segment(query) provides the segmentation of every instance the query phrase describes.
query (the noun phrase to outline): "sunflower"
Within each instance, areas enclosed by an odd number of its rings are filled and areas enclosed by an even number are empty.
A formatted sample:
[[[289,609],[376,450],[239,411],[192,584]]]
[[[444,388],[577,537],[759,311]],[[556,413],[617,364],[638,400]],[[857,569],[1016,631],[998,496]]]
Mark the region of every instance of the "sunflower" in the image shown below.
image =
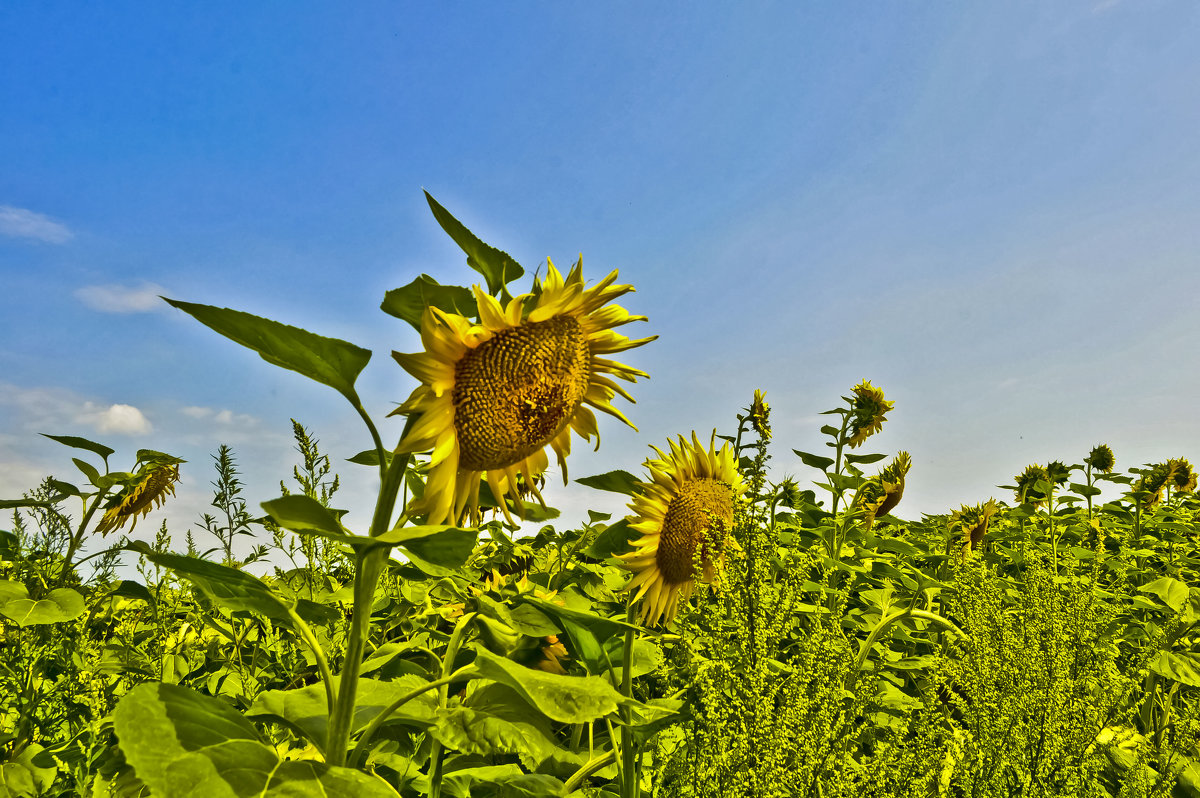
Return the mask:
[[[518,296],[504,305],[474,285],[479,322],[430,306],[425,309],[420,330],[425,352],[413,354],[392,353],[397,362],[422,383],[395,412],[416,417],[397,449],[398,453],[432,451],[424,495],[409,506],[409,513],[427,516],[427,524],[457,524],[468,514],[475,525],[479,522],[478,500],[481,476],[486,479],[509,523],[513,523],[504,498],[510,495],[519,510],[521,490],[529,490],[541,501],[536,478],[548,468],[547,445],[554,450],[566,481],[572,429],[585,440],[600,436],[592,407],[635,426],[609,403],[617,393],[632,402],[632,396],[606,375],[632,382],[646,373],[603,357],[653,341],[657,336],[632,340],[611,329],[644,318],[607,302],[635,289],[628,285],[615,285],[616,269],[591,288],[584,288],[581,259],[564,279],[551,262],[540,293]]]
[[[1180,493],[1187,493],[1195,490],[1197,486],[1197,475],[1189,461],[1183,458],[1174,458],[1168,461],[1168,466],[1172,472],[1170,486]]]
[[[1115,457],[1110,447],[1104,444],[1100,444],[1093,449],[1085,460],[1085,464],[1097,472],[1102,473],[1110,473],[1113,469],[1115,465]]]
[[[858,447],[871,435],[881,430],[887,412],[893,408],[895,402],[885,400],[883,389],[872,385],[868,379],[851,389],[854,395],[851,399],[850,434],[847,443],[852,448]]]
[[[1051,483],[1051,477],[1046,468],[1035,463],[1030,465],[1019,475],[1015,476],[1015,497],[1018,502],[1023,504],[1027,503],[1034,506],[1042,504],[1049,498],[1047,494],[1035,486],[1040,482]]]
[[[864,523],[867,530],[871,528],[875,519],[886,515],[897,506],[903,495],[906,475],[912,466],[909,452],[901,451],[888,466],[883,469],[874,477],[863,483],[856,493],[850,509],[860,508],[864,514]]]
[[[135,528],[139,513],[144,518],[152,509],[164,505],[167,494],[174,495],[175,485],[179,480],[179,463],[184,462],[175,457],[144,464],[134,478],[109,506],[97,527],[97,531],[105,535],[109,532],[120,528],[131,519],[130,531]]]
[[[686,600],[693,592],[697,561],[700,565],[702,581],[712,582],[723,563],[724,540],[733,521],[735,500],[746,489],[737,467],[733,450],[727,442],[718,452],[715,448],[715,432],[708,446],[703,446],[693,431],[691,444],[682,437],[669,443],[669,454],[653,447],[659,458],[645,461],[651,480],[641,484],[631,503],[630,527],[642,535],[633,544],[635,550],[620,556],[626,567],[635,572],[628,588],[637,591],[631,601],[645,600],[640,611],[643,625],[655,625],[661,619],[668,623],[675,617],[680,600]]]
[[[961,509],[953,512],[951,516],[950,527],[951,531],[961,535],[963,542],[963,551],[964,557],[980,546],[986,534],[990,522],[998,512],[999,508],[994,499],[990,499],[986,502],[975,506],[962,505]]]
[[[747,417],[753,427],[763,441],[771,439],[771,428],[769,423],[770,405],[766,402],[764,393],[760,390],[756,389]]]

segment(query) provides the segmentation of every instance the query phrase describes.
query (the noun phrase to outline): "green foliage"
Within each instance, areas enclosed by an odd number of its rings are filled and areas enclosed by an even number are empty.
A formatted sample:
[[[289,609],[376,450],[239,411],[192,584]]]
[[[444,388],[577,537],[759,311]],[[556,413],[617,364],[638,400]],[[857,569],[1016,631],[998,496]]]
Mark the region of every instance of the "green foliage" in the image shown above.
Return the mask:
[[[827,413],[839,421],[821,428],[833,457],[796,451],[800,463],[819,472],[812,489],[767,480],[770,409],[759,391],[729,437],[746,484],[728,540],[715,523],[695,555],[722,550],[727,563],[717,585],[700,585],[668,629],[641,628],[619,559],[637,535],[629,520],[594,512],[576,529],[505,525],[489,486],[479,486],[480,504],[493,518],[477,528],[419,524],[405,512],[409,495],[422,496],[431,456],[388,449],[353,387],[371,353],[347,343],[235,311],[171,301],[218,332],[345,395],[366,425],[371,444],[350,461],[378,468],[379,494],[369,527],[356,531],[331,501],[341,484],[311,431],[291,420],[299,461],[261,518],[252,518],[231,448],[217,450],[212,514],[195,526],[219,544],[207,550],[190,528],[179,542],[164,521],[152,541],[104,540],[97,515],[136,497],[142,467],[179,459],[142,449],[129,472],[109,470],[113,448],[72,435],[45,436],[93,458],[71,457],[79,485],[50,476],[24,496],[0,501],[12,514],[11,530],[0,532],[0,796],[595,796],[776,796],[956,798],[1017,795],[1122,798],[1200,795],[1200,528],[1192,468],[1182,457],[1116,474],[1111,450],[1098,446],[1080,466],[1054,462],[1021,475],[1016,505],[984,501],[973,516],[964,511],[906,522],[894,514],[910,459],[903,453],[873,477],[861,470],[889,455],[851,450],[880,433],[893,404],[866,380]],[[429,197],[434,215],[497,297],[524,271],[508,255],[483,243]],[[386,295],[384,309],[416,326],[427,305],[473,314],[474,295],[425,276]],[[645,487],[627,470],[577,480],[589,487],[633,496]],[[557,511],[526,501],[526,519],[551,520]],[[1128,490],[1117,500],[1099,503],[1102,482]],[[250,557],[234,556],[240,538],[253,541]]]

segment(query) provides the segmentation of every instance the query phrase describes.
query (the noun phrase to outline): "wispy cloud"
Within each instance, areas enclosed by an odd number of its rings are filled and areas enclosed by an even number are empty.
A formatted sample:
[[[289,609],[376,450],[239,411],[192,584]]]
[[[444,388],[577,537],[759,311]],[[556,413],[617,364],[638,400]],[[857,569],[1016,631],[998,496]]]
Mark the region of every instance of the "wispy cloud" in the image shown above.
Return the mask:
[[[10,411],[9,415],[21,428],[31,432],[63,433],[70,430],[70,425],[85,425],[103,434],[139,435],[151,432],[153,427],[142,411],[132,405],[121,403],[106,404],[87,400],[66,389],[50,387],[27,388],[0,382],[0,407]]]
[[[84,305],[99,312],[124,314],[153,312],[167,309],[167,306],[159,297],[166,291],[163,287],[153,283],[144,282],[136,286],[127,286],[115,284],[87,286],[78,289],[73,293]]]
[[[71,230],[64,224],[44,215],[26,209],[0,204],[0,235],[12,237],[33,239],[49,243],[60,244],[71,240],[74,236]]]
[[[216,423],[222,425],[233,425],[243,427],[252,427],[257,426],[259,422],[257,418],[248,414],[233,413],[230,409],[213,410],[213,408],[197,406],[186,406],[179,409],[183,415],[199,420],[210,419]]]

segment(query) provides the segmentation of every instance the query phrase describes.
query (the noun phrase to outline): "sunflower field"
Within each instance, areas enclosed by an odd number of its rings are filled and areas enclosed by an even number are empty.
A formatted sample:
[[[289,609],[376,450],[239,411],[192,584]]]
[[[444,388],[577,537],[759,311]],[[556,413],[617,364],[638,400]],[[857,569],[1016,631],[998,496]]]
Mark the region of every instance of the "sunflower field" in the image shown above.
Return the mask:
[[[943,514],[902,521],[905,480],[920,455],[870,452],[894,409],[881,388],[864,379],[826,413],[826,452],[773,451],[770,406],[758,390],[723,430],[680,430],[641,465],[573,481],[628,497],[625,518],[592,511],[578,528],[560,529],[543,495],[552,451],[565,482],[573,440],[599,445],[598,411],[624,423],[641,372],[616,359],[654,339],[623,334],[637,317],[613,303],[632,289],[613,273],[587,281],[581,262],[530,281],[512,257],[484,243],[430,197],[432,213],[483,279],[472,288],[440,284],[427,274],[386,294],[381,309],[419,330],[423,352],[392,354],[417,385],[395,412],[406,419],[400,440],[384,440],[354,386],[372,353],[349,343],[230,309],[166,300],[214,331],[343,395],[364,422],[366,446],[339,475],[309,429],[292,421],[300,459],[275,499],[246,499],[232,449],[217,452],[212,515],[181,539],[163,524],[148,542],[131,537],[138,519],[171,500],[184,461],[147,449],[128,457],[85,437],[46,435],[69,450],[74,468],[0,503],[13,514],[0,539],[0,797],[101,796],[180,798],[445,796],[491,798],[585,797],[866,796],[1200,796],[1200,510],[1196,472],[1182,457],[1121,471],[1108,445],[1016,474],[1005,494]],[[343,478],[378,479],[378,496],[368,529],[348,529],[336,495]],[[771,457],[818,475],[810,486],[768,477]],[[1101,503],[1101,484],[1120,497]]]

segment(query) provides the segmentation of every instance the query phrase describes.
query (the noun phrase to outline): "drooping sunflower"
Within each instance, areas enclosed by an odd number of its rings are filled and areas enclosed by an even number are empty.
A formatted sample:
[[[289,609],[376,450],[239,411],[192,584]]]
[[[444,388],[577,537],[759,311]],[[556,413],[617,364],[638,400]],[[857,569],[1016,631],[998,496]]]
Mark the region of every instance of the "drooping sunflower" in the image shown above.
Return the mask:
[[[1019,503],[1037,506],[1045,502],[1049,498],[1048,494],[1036,487],[1038,481],[1051,483],[1051,477],[1046,468],[1036,463],[1030,465],[1019,475],[1015,476],[1015,498]]]
[[[541,501],[536,478],[548,468],[547,446],[554,450],[566,482],[572,430],[586,440],[599,435],[593,407],[634,426],[610,401],[618,394],[632,402],[632,396],[607,375],[633,382],[646,373],[604,357],[653,341],[656,336],[633,340],[611,329],[630,322],[644,319],[608,302],[635,289],[631,285],[616,285],[616,269],[592,287],[584,287],[581,258],[564,279],[551,262],[539,294],[519,295],[504,306],[477,285],[472,288],[478,305],[479,322],[430,306],[423,313],[421,333],[424,352],[414,354],[392,353],[397,362],[422,383],[395,412],[417,416],[397,450],[401,452],[432,451],[424,494],[408,508],[413,515],[426,515],[429,524],[458,523],[467,515],[478,524],[480,477],[485,478],[507,519],[512,522],[504,497],[511,496],[520,509],[519,491],[528,489]]]
[[[888,466],[883,469],[874,477],[863,483],[856,493],[851,505],[851,509],[862,509],[865,528],[869,530],[876,518],[886,515],[897,506],[903,496],[906,476],[911,467],[911,458],[908,452],[902,450]]]
[[[1197,486],[1197,475],[1189,461],[1183,458],[1173,458],[1168,461],[1168,467],[1171,471],[1171,478],[1170,487],[1181,493],[1193,492]]]
[[[167,495],[174,495],[175,485],[179,480],[179,464],[185,461],[176,458],[163,458],[144,464],[124,490],[115,497],[97,526],[97,531],[104,535],[123,526],[131,520],[130,530],[134,529],[139,516],[144,517],[155,507],[160,507],[165,503]]]
[[[881,430],[887,412],[893,408],[894,402],[885,399],[883,389],[872,385],[869,380],[864,380],[852,389],[851,412],[849,423],[850,436],[846,441],[851,448],[857,448],[871,435]]]
[[[675,618],[680,601],[687,601],[694,589],[697,562],[700,566],[702,581],[712,582],[723,565],[725,538],[732,524],[736,499],[746,489],[731,446],[727,443],[718,451],[715,447],[715,433],[708,446],[704,446],[693,431],[691,444],[681,436],[669,442],[668,454],[652,446],[659,457],[645,461],[651,480],[642,484],[629,506],[633,513],[630,526],[642,535],[633,544],[634,550],[621,556],[625,566],[636,573],[628,586],[635,593],[630,600],[643,602],[639,615],[646,626]]]
[[[963,552],[964,558],[980,546],[986,534],[990,522],[998,512],[999,508],[994,499],[974,506],[962,505],[961,509],[953,512],[950,521],[950,530],[960,536],[963,542]]]
[[[1115,466],[1115,457],[1110,447],[1105,444],[1101,444],[1093,448],[1085,460],[1085,464],[1098,473],[1110,473]]]

